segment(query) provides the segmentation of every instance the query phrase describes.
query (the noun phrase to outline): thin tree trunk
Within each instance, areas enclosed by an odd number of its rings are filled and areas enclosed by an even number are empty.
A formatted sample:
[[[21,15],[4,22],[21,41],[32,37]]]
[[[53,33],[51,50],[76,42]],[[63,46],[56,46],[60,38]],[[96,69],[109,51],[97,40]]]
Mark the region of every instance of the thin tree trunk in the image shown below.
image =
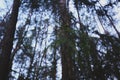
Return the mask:
[[[10,63],[11,52],[12,50],[14,37],[16,26],[18,14],[20,4],[20,0],[14,0],[13,7],[10,19],[9,18],[9,22],[4,35],[2,46],[2,57],[0,61],[0,80],[8,80],[9,79],[8,75],[10,71],[10,65],[9,67]]]
[[[111,18],[111,16],[109,16],[104,8],[101,4],[99,1],[99,3],[106,16],[110,22],[111,26],[112,25],[118,36],[120,39],[120,32],[118,31]]]
[[[53,55],[54,56],[53,59],[54,60],[52,64],[53,66],[53,71],[52,75],[53,73],[52,78],[54,80],[56,80],[56,76],[57,70],[56,71],[57,67],[57,63],[56,54],[56,50],[54,50]]]

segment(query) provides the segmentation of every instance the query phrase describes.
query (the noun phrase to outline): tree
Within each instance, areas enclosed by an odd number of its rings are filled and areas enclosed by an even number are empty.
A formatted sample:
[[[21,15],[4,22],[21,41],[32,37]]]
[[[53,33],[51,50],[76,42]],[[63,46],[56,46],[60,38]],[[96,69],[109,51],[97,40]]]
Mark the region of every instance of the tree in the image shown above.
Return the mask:
[[[19,9],[20,4],[20,0],[14,0],[12,12],[9,20],[8,26],[6,26],[7,28],[4,35],[2,46],[2,56],[0,62],[0,79],[4,80],[8,80],[8,75],[10,71],[10,67],[9,69],[10,65],[10,62],[11,54],[13,43],[14,37],[16,26],[17,20]]]
[[[74,53],[73,49],[74,45],[74,40],[72,40],[71,27],[70,23],[71,25],[70,15],[67,8],[66,1],[67,0],[60,0],[60,9],[59,13],[61,22],[61,26],[60,31],[61,29],[60,36],[59,34],[60,39],[63,39],[63,41],[60,45],[61,60],[62,64],[62,80],[74,80],[75,79],[74,72],[73,64],[72,55],[74,54],[73,51]]]
[[[64,80],[83,80],[81,79],[90,80],[98,80],[115,79],[120,79],[119,75],[120,71],[119,72],[120,62],[119,64],[120,50],[119,30],[118,25],[119,19],[116,19],[115,15],[117,14],[117,11],[113,10],[119,7],[118,0],[113,0],[107,1],[104,5],[98,0],[41,0],[21,0],[21,7],[17,0],[14,0],[13,8],[8,25],[5,29],[5,33],[1,35],[4,35],[2,46],[2,53],[0,63],[0,79],[2,79],[1,76],[4,71],[4,78],[11,72],[12,77],[7,77],[10,79],[21,80],[39,80],[43,79],[48,80],[52,79],[53,80],[61,79]],[[19,12],[18,22],[19,22],[18,26],[15,30],[15,28],[17,21],[18,12]],[[114,30],[114,36],[110,31]],[[74,9],[71,12],[71,7]],[[20,7],[19,11],[18,11],[19,5]],[[11,46],[5,46],[9,44]],[[73,5],[74,7],[70,6]],[[10,64],[3,64],[8,63]],[[61,76],[57,75],[60,74]],[[102,30],[100,30],[103,29],[103,33]],[[12,71],[9,70],[12,69]],[[14,36],[15,33],[15,38]],[[13,42],[14,39],[14,44]]]

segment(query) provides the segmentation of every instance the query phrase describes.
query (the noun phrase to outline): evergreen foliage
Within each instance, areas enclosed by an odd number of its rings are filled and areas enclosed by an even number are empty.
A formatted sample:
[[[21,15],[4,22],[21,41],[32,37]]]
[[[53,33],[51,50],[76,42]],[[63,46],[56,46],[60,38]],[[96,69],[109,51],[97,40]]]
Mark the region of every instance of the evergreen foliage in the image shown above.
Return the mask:
[[[8,11],[6,16],[10,15],[10,20],[9,18],[7,22],[7,17],[0,21],[0,80],[39,80],[113,80],[115,79],[120,80],[120,38],[119,23],[119,19],[115,17],[119,13],[113,9],[119,8],[120,4],[119,0],[111,0],[102,5],[101,0],[14,0],[13,6],[12,8],[12,12]],[[73,5],[73,11],[71,11],[71,5]],[[19,1],[19,3],[16,2]]]

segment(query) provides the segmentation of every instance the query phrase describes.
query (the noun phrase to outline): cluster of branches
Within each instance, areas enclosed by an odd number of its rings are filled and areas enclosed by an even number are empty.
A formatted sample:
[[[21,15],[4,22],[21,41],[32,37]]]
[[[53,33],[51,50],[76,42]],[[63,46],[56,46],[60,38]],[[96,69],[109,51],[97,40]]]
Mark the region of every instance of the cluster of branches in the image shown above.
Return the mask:
[[[114,17],[115,12],[113,11],[114,7],[119,7],[119,0],[109,1],[106,5],[102,5],[99,0],[18,0],[14,0],[11,10],[5,15],[11,17],[4,17],[4,19],[0,21],[0,31],[2,31],[0,34],[0,79],[3,80],[58,80],[62,79],[63,80],[99,80],[116,79],[120,80],[120,58],[119,60],[120,54],[120,34],[117,27],[113,15]],[[70,10],[69,6],[70,1],[72,1],[75,11],[74,9],[75,14]],[[113,35],[109,32],[114,31],[115,35]],[[102,28],[103,32],[101,34],[101,29],[98,28]]]

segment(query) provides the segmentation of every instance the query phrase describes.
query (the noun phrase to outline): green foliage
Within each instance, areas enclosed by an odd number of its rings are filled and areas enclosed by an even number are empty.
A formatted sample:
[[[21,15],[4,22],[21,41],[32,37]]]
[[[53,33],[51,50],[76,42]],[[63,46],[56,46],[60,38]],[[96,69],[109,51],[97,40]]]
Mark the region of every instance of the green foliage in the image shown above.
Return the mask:
[[[16,51],[15,60],[15,64],[19,63],[17,64],[23,65],[23,66],[19,68],[28,71],[29,76],[28,77],[32,80],[42,79],[47,80],[51,79],[54,80],[58,76],[60,75],[56,75],[58,71],[58,60],[61,60],[61,66],[59,66],[63,68],[66,67],[66,70],[69,74],[71,69],[72,70],[74,75],[75,75],[74,79],[77,80],[105,80],[109,78],[114,79],[115,76],[118,79],[120,79],[119,75],[120,75],[119,66],[120,68],[119,60],[120,62],[119,56],[120,58],[120,42],[119,38],[113,37],[115,36],[110,36],[110,34],[100,34],[99,32],[99,35],[92,33],[94,30],[98,28],[95,19],[96,15],[100,16],[105,18],[105,17],[107,13],[101,8],[105,8],[98,5],[96,6],[99,2],[98,0],[73,0],[75,8],[74,9],[78,11],[77,14],[77,18],[72,11],[71,13],[66,7],[65,11],[61,11],[60,7],[59,0],[22,0],[22,8],[30,9],[35,12],[28,16],[30,16],[29,24],[21,28],[20,27],[18,31],[16,31],[16,40],[20,41],[21,43],[17,52]],[[108,23],[101,19],[103,22],[103,26],[107,27],[109,26],[104,25],[105,24],[110,24]],[[57,25],[56,24],[60,26],[54,29],[52,25]],[[19,78],[24,78],[27,76],[19,76]],[[50,14],[43,14],[47,12],[53,13],[49,15]],[[27,27],[30,26],[30,27],[26,32],[26,27]],[[51,40],[50,41],[51,34],[53,35]],[[20,72],[20,74],[22,73],[26,73],[24,72]],[[46,12],[41,12],[41,11],[45,11]],[[36,19],[34,17],[35,15]],[[106,10],[108,9],[107,7]],[[29,65],[27,64],[30,63]],[[64,67],[62,66],[65,65]],[[70,80],[72,79],[67,79]]]

